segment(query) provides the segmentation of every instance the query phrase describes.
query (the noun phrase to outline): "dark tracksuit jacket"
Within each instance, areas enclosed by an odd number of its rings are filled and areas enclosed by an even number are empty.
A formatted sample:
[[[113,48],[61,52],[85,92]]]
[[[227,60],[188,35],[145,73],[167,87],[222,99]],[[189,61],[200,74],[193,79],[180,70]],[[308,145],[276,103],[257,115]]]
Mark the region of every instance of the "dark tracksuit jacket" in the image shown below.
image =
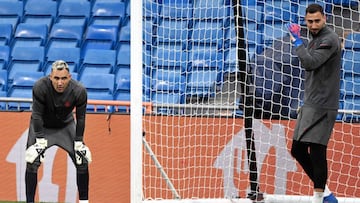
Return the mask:
[[[317,143],[327,145],[329,139],[336,119],[337,111],[339,106],[340,86],[341,52],[341,44],[337,34],[326,25],[317,35],[312,38],[307,47],[303,45],[297,47],[296,52],[302,68],[304,68],[305,72],[304,104],[299,113],[293,139],[300,141],[305,142]]]

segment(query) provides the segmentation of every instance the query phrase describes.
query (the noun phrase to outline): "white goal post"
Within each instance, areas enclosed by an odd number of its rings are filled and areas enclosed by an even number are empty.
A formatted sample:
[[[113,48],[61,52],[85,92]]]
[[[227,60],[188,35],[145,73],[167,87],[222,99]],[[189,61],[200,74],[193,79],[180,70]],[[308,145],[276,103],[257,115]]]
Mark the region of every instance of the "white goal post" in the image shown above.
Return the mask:
[[[303,86],[303,71],[289,41],[288,35],[283,28],[285,23],[294,22],[305,26],[303,18],[306,6],[315,2],[323,5],[327,16],[327,24],[335,30],[343,41],[343,50],[340,110],[328,148],[329,188],[337,196],[340,203],[360,203],[360,49],[359,2],[349,0],[165,0],[131,0],[131,7],[131,192],[131,202],[198,203],[244,203],[251,202],[274,203],[311,203],[312,183],[290,154],[290,149],[297,111],[302,104]],[[140,101],[152,103],[152,113],[145,115]],[[252,198],[258,194],[264,196],[257,201]]]

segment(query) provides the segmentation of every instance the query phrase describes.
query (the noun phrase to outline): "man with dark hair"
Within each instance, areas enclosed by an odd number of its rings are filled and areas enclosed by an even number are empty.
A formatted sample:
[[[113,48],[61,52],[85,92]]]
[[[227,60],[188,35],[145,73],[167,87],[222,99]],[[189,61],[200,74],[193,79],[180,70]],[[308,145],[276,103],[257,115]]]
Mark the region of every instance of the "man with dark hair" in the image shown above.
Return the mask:
[[[312,181],[314,185],[314,194],[312,203],[336,203],[338,202],[334,195],[330,192],[326,185],[328,174],[328,170],[326,154],[327,147],[337,115],[340,91],[341,44],[338,35],[326,25],[326,17],[323,10],[323,7],[317,4],[312,4],[307,7],[305,17],[306,25],[312,38],[306,48],[300,36],[300,26],[296,24],[288,24],[287,27],[291,36],[291,40],[296,49],[296,53],[305,72],[304,104],[299,111],[297,122],[294,132],[291,153],[301,166]]]
[[[89,148],[83,143],[83,137],[85,126],[85,118],[87,102],[87,93],[85,88],[79,83],[71,78],[68,66],[65,61],[59,60],[53,63],[50,75],[40,79],[34,84],[33,91],[33,99],[32,112],[30,122],[25,159],[27,163],[25,176],[26,190],[26,203],[34,203],[35,195],[37,184],[37,173],[40,165],[44,158],[44,153],[46,149],[54,145],[58,146],[66,151],[71,158],[76,168],[77,177],[77,181],[80,203],[88,203],[89,177],[88,165],[91,161],[91,154]],[[73,114],[74,107],[75,109],[76,123]]]

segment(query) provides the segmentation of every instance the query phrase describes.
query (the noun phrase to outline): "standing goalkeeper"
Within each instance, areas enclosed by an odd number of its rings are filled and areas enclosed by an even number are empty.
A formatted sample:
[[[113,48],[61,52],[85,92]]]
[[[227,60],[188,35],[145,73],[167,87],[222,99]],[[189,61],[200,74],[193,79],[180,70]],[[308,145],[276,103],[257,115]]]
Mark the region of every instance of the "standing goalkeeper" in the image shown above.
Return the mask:
[[[298,115],[297,122],[294,132],[291,153],[293,157],[297,160],[314,184],[314,194],[312,203],[336,203],[338,202],[334,195],[330,192],[326,185],[328,173],[326,153],[327,147],[337,115],[338,106],[339,102],[340,88],[341,47],[338,35],[326,25],[326,18],[322,7],[317,4],[312,4],[307,7],[305,17],[306,26],[313,37],[306,48],[300,38],[300,26],[295,24],[288,24],[287,27],[291,35],[293,45],[296,47],[296,52],[302,67],[305,71],[305,81],[304,104],[301,108]]]
[[[53,62],[51,72],[49,76],[41,78],[34,84],[33,91],[33,108],[31,117],[28,137],[26,154],[25,158],[27,163],[25,176],[26,190],[26,203],[33,203],[37,184],[37,173],[40,165],[44,158],[44,153],[47,148],[56,145],[67,151],[76,167],[77,181],[80,203],[88,203],[89,175],[88,165],[91,161],[91,154],[88,147],[83,144],[83,137],[85,126],[85,117],[87,102],[87,93],[85,88],[76,81],[71,79],[71,75],[67,63],[61,60]],[[74,118],[73,113],[74,107],[76,110],[76,124]]]

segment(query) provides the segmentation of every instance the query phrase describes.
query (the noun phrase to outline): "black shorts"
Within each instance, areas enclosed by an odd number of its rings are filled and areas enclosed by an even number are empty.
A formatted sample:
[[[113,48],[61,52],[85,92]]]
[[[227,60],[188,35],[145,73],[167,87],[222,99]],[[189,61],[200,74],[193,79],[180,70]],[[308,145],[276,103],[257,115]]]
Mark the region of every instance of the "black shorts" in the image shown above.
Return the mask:
[[[74,144],[76,133],[76,127],[75,122],[72,122],[63,128],[44,128],[44,138],[47,139],[48,145],[47,149],[48,148],[55,145],[65,150],[69,155],[75,164],[75,157]],[[34,131],[33,124],[34,123],[30,122],[30,126],[28,136],[27,144],[27,148],[32,145],[36,142],[36,137]],[[36,158],[35,162],[40,160],[37,159]],[[45,150],[45,154],[46,156],[46,152]]]
[[[327,110],[303,106],[300,110],[297,118],[297,122],[294,131],[293,139],[297,141],[309,143],[314,143],[321,144],[327,146],[335,123],[337,114],[337,110]]]

